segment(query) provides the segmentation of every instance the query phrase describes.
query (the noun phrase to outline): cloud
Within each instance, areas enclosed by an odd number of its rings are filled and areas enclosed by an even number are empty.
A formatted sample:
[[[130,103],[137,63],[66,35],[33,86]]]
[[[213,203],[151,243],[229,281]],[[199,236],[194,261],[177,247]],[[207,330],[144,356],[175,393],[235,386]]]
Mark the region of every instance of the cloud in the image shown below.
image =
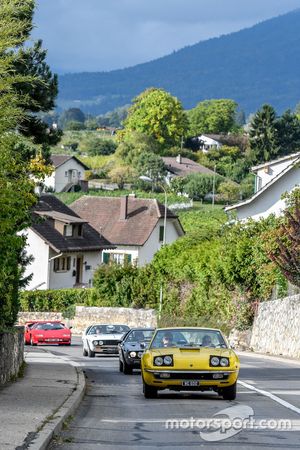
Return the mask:
[[[263,20],[286,12],[300,6],[300,0],[253,0],[249,2],[237,0],[99,0],[39,0],[35,18],[36,28],[33,34],[33,38],[43,38],[44,47],[48,49],[48,60],[52,68],[59,72],[100,71],[127,67],[159,57],[178,49],[205,39],[238,30]]]

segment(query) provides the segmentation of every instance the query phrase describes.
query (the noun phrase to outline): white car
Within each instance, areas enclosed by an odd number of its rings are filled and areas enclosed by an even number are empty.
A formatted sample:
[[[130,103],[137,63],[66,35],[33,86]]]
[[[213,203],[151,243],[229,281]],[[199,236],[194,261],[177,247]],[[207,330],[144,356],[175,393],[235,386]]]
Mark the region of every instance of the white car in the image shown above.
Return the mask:
[[[88,326],[82,335],[83,347],[83,356],[94,357],[96,353],[101,353],[118,354],[118,345],[124,335],[131,329],[126,325],[110,325],[96,324]]]

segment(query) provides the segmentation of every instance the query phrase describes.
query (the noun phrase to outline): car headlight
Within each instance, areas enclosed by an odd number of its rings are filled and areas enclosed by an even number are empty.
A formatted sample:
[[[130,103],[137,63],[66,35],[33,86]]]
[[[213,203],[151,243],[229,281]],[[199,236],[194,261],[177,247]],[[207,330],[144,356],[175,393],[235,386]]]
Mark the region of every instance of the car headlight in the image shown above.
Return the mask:
[[[163,358],[159,356],[157,357],[155,357],[154,360],[154,365],[158,366],[162,366],[164,361],[163,362]]]
[[[99,342],[98,340],[98,343],[99,345],[103,345],[104,342],[100,340]]]
[[[93,341],[93,345],[98,345],[98,341]]]
[[[229,366],[229,359],[225,357],[222,357],[220,360],[220,365],[223,367]]]
[[[129,355],[131,355],[129,356],[133,358],[136,357],[136,352],[132,351],[132,353],[131,351]]]
[[[210,359],[210,365],[215,367],[220,365],[220,358],[216,356],[212,356]]]
[[[138,357],[141,358],[143,354],[143,352],[138,352]]]
[[[167,355],[167,357],[166,355],[163,359],[164,364],[167,365],[172,365],[173,361],[173,360],[172,356]]]

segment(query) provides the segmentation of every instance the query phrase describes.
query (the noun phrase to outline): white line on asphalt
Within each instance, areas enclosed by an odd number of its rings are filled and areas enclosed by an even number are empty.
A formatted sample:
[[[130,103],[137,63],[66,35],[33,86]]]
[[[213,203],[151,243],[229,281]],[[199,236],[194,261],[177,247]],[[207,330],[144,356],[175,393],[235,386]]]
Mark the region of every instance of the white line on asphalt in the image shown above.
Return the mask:
[[[257,392],[269,398],[287,408],[297,413],[298,414],[300,414],[300,409],[288,402],[267,391],[259,389],[251,385],[240,380],[238,380],[238,383],[246,388]]]
[[[287,364],[300,365],[300,360],[290,359],[292,358],[281,356],[283,357],[279,357],[274,355],[267,355],[259,353],[244,351],[246,352],[237,351],[238,356],[243,356],[268,360],[279,362],[286,365]]]

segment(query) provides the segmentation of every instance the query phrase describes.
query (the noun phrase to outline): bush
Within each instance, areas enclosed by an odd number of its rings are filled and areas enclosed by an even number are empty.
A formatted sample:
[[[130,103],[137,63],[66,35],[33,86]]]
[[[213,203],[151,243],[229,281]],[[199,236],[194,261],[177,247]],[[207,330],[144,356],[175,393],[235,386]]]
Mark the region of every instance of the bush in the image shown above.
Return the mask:
[[[20,301],[21,311],[43,311],[62,312],[67,310],[73,305],[84,305],[88,303],[88,299],[91,294],[91,289],[61,289],[59,290],[46,290],[26,291],[20,292]]]

